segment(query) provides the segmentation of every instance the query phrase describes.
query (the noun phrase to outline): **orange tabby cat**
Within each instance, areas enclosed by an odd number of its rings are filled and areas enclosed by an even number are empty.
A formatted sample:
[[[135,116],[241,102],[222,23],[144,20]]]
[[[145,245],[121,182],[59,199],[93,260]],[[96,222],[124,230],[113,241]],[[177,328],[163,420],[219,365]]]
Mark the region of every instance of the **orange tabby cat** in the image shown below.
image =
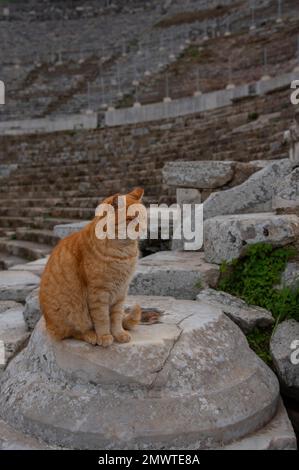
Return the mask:
[[[123,304],[126,297],[130,280],[134,272],[138,257],[138,240],[120,239],[97,239],[95,232],[96,226],[100,219],[97,215],[84,229],[63,239],[52,252],[42,277],[40,289],[40,302],[48,331],[57,339],[74,338],[106,347],[112,344],[113,340],[123,343],[130,341],[130,335],[127,330],[132,328],[140,322],[141,310],[137,304],[130,313],[125,315]],[[143,195],[143,189],[137,188],[125,196],[127,206],[140,203]],[[118,195],[105,199],[104,203],[117,207]],[[126,223],[133,219],[128,217]],[[118,220],[116,218],[116,234]]]

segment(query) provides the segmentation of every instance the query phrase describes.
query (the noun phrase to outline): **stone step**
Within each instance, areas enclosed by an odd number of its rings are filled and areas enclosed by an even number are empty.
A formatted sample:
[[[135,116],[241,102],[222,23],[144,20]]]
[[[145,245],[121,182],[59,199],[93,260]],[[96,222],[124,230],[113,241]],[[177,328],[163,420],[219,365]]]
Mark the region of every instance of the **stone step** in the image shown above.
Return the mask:
[[[65,224],[69,224],[78,222],[78,219],[60,218],[48,217],[41,220],[36,219],[31,221],[30,222],[28,226],[35,229],[49,230],[53,230],[53,229],[56,225]],[[1,218],[0,220],[0,225],[1,223]]]
[[[30,208],[22,207],[18,207],[17,209],[17,213],[19,217],[25,217],[25,218],[49,216],[50,214],[51,209],[39,207],[28,207]],[[16,208],[14,207],[4,207],[0,204],[0,218],[5,217],[14,217],[16,214]]]
[[[22,264],[26,262],[27,261],[23,258],[18,257],[10,255],[9,254],[0,252],[0,270],[5,270],[10,269],[14,266]]]
[[[25,259],[22,264],[18,264],[11,267],[9,271],[25,271],[30,272],[39,276],[41,276],[43,272],[49,257],[48,255],[47,257],[36,260],[31,262],[27,262]]]
[[[28,225],[30,224],[30,219],[25,217],[9,217],[5,216],[7,217],[0,217],[0,227],[5,228],[15,228]]]
[[[37,229],[42,229],[51,230],[56,225],[61,224],[65,224],[77,222],[77,219],[46,217],[38,217],[34,218],[24,217],[0,217],[0,227],[4,230],[25,227],[29,227]]]
[[[21,228],[16,230],[16,239],[18,240],[34,242],[40,244],[52,246],[55,246],[59,240],[59,238],[55,236],[52,230],[42,230],[26,228]]]
[[[44,208],[61,207],[75,207],[82,208],[80,207],[92,208],[96,207],[101,200],[105,198],[100,196],[98,197],[75,197],[71,198],[65,197],[53,198],[49,197],[41,198],[35,198],[25,199],[21,198],[11,199],[0,199],[0,207],[28,207],[40,207]]]
[[[219,266],[207,263],[202,252],[163,251],[147,256],[139,260],[134,276],[130,284],[129,293],[135,295],[142,295],[145,291],[148,295],[165,296],[172,296],[179,299],[188,299],[193,300],[200,291],[207,286],[216,287],[220,275]]]
[[[17,210],[19,217],[26,217],[30,218],[39,217],[57,217],[79,219],[84,219],[93,218],[95,213],[95,208],[87,208],[65,207],[45,207],[47,208],[39,207],[19,207]],[[8,208],[0,206],[0,219],[7,216],[12,218],[16,212],[16,207],[8,207]]]
[[[12,240],[0,238],[0,251],[11,255],[23,258],[30,260],[35,260],[46,257],[52,250],[52,247],[48,245],[44,244],[36,243],[28,241],[16,240]]]
[[[6,301],[25,302],[27,296],[35,289],[39,286],[40,282],[40,278],[36,275],[29,271],[14,271],[6,270],[4,271],[0,271],[0,301]]]

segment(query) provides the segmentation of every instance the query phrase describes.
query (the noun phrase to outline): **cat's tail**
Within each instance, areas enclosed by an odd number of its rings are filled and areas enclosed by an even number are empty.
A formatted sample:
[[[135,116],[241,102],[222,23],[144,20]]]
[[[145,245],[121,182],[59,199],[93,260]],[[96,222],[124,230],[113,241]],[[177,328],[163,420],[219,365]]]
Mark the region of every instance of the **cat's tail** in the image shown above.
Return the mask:
[[[136,304],[131,310],[131,311],[124,316],[123,321],[123,325],[124,329],[130,330],[132,329],[140,323],[141,319],[142,311],[140,306]]]

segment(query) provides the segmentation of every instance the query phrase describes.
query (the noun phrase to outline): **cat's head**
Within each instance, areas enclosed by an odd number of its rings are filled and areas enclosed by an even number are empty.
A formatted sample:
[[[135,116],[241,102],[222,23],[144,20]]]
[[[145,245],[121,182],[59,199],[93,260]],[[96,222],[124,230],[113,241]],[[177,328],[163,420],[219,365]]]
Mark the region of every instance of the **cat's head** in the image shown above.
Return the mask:
[[[125,195],[117,194],[111,196],[105,199],[104,200],[99,207],[104,207],[107,205],[113,210],[115,231],[115,238],[118,240],[120,231],[125,229],[127,234],[126,239],[133,239],[129,236],[134,232],[140,232],[145,226],[147,218],[146,214],[146,210],[142,202],[144,191],[142,188],[137,187],[132,191]],[[105,217],[107,217],[107,213],[102,209],[102,214],[105,212]],[[100,217],[103,222],[102,216]]]
[[[105,199],[104,199],[103,203],[111,205],[115,210],[116,210],[122,207],[124,201],[127,208],[131,206],[134,204],[142,204],[142,199],[144,194],[144,190],[142,188],[138,187],[125,195],[121,195],[120,193],[110,196]]]

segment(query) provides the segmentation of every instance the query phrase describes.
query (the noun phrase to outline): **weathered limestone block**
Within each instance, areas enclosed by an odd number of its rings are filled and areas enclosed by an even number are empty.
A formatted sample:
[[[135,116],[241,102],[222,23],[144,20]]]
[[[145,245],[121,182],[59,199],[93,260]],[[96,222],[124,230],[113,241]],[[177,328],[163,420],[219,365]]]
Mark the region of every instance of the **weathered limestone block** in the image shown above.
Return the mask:
[[[274,321],[271,312],[263,308],[256,306],[247,304],[246,302],[239,298],[222,291],[218,291],[210,288],[201,291],[197,296],[197,300],[205,302],[218,308],[223,311],[226,315],[240,327],[244,333],[248,333],[256,327],[266,327],[272,325]]]
[[[166,185],[184,188],[207,189],[219,188],[229,182],[233,178],[234,172],[234,162],[228,161],[175,161],[166,163],[162,171],[163,177]]]
[[[108,349],[73,340],[58,342],[51,339],[45,330],[44,319],[40,320],[31,337],[28,347],[10,363],[1,380],[0,413],[3,420],[14,428],[51,444],[80,449],[195,449],[218,448],[251,434],[263,427],[275,417],[279,401],[279,386],[275,375],[250,349],[242,332],[231,320],[218,309],[198,301],[180,301],[173,298],[149,297],[132,297],[128,299],[129,306],[139,302],[142,307],[158,311],[161,315],[157,324],[142,324],[132,334],[132,342],[125,344],[114,344]]]
[[[20,304],[14,302],[0,301],[0,341],[4,343],[4,363],[0,362],[0,375],[8,363],[13,356],[23,348],[29,336],[23,317],[23,311],[24,307]]]
[[[245,182],[240,185],[224,191],[213,192],[204,202],[204,218],[207,219],[220,215],[249,213],[271,211],[272,209],[272,199],[274,191],[274,187],[279,179],[283,178],[291,171],[292,167],[291,163],[289,159],[282,159],[268,165],[248,178]]]
[[[270,341],[270,350],[273,362],[275,368],[284,393],[298,400],[299,402],[299,322],[292,320],[287,320],[278,325]]]
[[[295,168],[292,172],[276,185],[273,198],[272,203],[273,210],[275,210],[279,213],[294,213],[299,215],[299,168]]]
[[[249,244],[255,244],[260,242],[269,243],[275,246],[283,246],[291,243],[295,241],[299,238],[299,218],[295,215],[277,215],[269,213],[263,213],[259,214],[251,214],[219,216],[206,220],[204,226],[204,246],[205,258],[207,262],[220,264],[223,261],[230,261],[240,257],[245,254]]]
[[[23,314],[26,325],[29,330],[33,330],[39,320],[41,316],[41,312],[39,298],[39,288],[36,288],[27,296],[24,310]]]
[[[28,271],[39,276],[41,276],[43,272],[49,257],[48,255],[47,257],[36,260],[35,261],[20,265],[16,265],[10,268],[10,271]]]
[[[40,282],[40,278],[28,271],[0,271],[0,300],[12,300],[21,302],[25,300],[29,293],[38,286]]]
[[[195,299],[197,293],[203,288],[208,286],[215,287],[219,278],[219,266],[207,263],[204,259],[203,253],[195,252],[163,251],[143,258],[139,260],[136,272],[130,285],[130,294],[137,295],[154,295],[171,296],[182,299]]]
[[[293,290],[295,290],[299,288],[299,263],[297,262],[288,262],[281,278],[281,287],[288,287],[292,289]]]

